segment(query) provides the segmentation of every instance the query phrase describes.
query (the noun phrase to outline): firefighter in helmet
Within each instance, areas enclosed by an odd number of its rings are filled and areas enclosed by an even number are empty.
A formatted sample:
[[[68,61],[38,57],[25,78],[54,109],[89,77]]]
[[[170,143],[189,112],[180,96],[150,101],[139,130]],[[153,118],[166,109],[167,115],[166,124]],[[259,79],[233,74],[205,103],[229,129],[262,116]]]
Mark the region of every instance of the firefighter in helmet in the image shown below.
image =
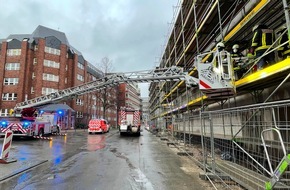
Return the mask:
[[[225,48],[225,46],[223,42],[219,42],[218,44],[217,42],[216,49],[219,51],[223,51]]]
[[[253,31],[252,43],[251,44],[250,53],[255,55],[256,59],[258,58],[259,60],[256,65],[257,65],[257,70],[260,70],[273,63],[274,61],[274,52],[268,53],[266,54],[268,55],[263,55],[270,47],[273,43],[274,39],[274,35],[273,30],[268,28],[266,25],[262,24],[258,24],[254,26],[252,31]]]
[[[244,64],[242,60],[242,59],[244,56],[240,50],[239,46],[238,44],[234,44],[232,47],[231,56],[233,59],[233,66],[235,77],[236,80],[240,79],[243,76],[244,70],[243,66]]]

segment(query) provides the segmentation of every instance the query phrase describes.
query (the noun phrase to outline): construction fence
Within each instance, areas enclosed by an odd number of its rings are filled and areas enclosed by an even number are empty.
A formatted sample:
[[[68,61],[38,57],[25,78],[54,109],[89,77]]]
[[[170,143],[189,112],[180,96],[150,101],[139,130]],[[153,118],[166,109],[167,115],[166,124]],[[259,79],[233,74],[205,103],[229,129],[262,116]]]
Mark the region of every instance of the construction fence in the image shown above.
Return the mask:
[[[203,167],[206,173],[221,179],[221,176],[228,176],[234,181],[242,187],[248,189],[289,189],[290,185],[289,165],[290,139],[289,127],[290,121],[290,100],[264,103],[219,110],[209,111],[201,111],[194,113],[183,113],[180,117],[172,116],[172,123],[173,128],[170,132],[171,137],[188,151],[193,151],[193,158],[197,160]]]

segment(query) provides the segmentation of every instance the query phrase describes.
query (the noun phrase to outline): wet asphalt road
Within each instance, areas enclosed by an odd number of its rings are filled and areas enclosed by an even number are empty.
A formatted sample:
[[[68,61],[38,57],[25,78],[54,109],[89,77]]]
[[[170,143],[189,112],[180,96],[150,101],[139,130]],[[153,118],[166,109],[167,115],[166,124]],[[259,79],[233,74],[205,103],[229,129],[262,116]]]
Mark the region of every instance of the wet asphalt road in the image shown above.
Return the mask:
[[[13,140],[11,154],[18,160],[24,160],[24,164],[30,162],[35,162],[44,160],[48,161],[35,168],[10,179],[0,182],[0,189],[59,189],[80,190],[78,189],[92,190],[96,189],[105,190],[155,190],[198,189],[205,189],[197,175],[198,171],[185,172],[183,160],[178,156],[157,137],[147,131],[143,131],[141,137],[127,136],[120,136],[117,130],[112,130],[108,133],[104,134],[88,135],[86,131],[69,132],[66,137],[61,136],[53,137],[53,141],[37,140]],[[2,167],[7,167],[0,165],[0,172]]]

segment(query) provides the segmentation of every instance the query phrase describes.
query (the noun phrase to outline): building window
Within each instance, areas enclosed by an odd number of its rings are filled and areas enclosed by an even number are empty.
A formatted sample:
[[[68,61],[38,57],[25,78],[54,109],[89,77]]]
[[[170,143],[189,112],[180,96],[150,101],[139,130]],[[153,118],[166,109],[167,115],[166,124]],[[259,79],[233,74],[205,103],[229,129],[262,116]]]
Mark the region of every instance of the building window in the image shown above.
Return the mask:
[[[33,61],[33,65],[36,65],[37,63],[37,58],[34,58]]]
[[[2,96],[2,100],[4,101],[17,100],[17,94],[15,93],[3,93]]]
[[[47,67],[58,68],[60,68],[60,63],[54,61],[48,60],[44,60],[43,65]]]
[[[78,111],[77,110],[76,118],[83,118],[83,113]]]
[[[83,105],[84,104],[82,100],[83,99],[76,99],[76,105]]]
[[[4,85],[17,85],[19,81],[19,78],[4,78]]]
[[[57,89],[49,88],[42,88],[42,93],[43,95],[47,95],[58,91]]]
[[[7,49],[7,56],[17,56],[21,55],[21,49]]]
[[[60,50],[58,49],[53,48],[45,46],[45,52],[48,53],[56,55],[60,55]]]
[[[83,71],[84,69],[84,65],[82,63],[78,62],[78,68],[82,69]]]
[[[83,82],[84,81],[84,77],[81,75],[77,74],[77,78],[78,80]]]
[[[6,63],[5,66],[5,70],[20,70],[20,63]]]
[[[43,80],[50,81],[59,82],[59,76],[51,74],[43,73]]]
[[[34,87],[31,87],[31,94],[34,94],[35,90],[34,92]]]
[[[0,116],[8,116],[8,109],[1,109],[1,113]]]

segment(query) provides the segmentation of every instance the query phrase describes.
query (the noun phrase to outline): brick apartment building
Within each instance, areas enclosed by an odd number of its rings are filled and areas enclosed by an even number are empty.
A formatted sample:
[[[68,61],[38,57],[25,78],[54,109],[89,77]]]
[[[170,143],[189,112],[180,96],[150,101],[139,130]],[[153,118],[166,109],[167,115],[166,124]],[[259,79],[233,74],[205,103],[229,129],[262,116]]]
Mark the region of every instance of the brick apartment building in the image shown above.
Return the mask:
[[[80,85],[87,82],[96,80],[104,75],[101,71],[87,61],[79,51],[70,45],[65,33],[42,26],[38,26],[32,34],[10,35],[5,39],[0,39],[0,71],[2,74],[0,77],[0,93],[2,97],[0,101],[0,112],[1,116],[7,116],[10,109],[15,107],[16,103],[54,92],[60,90]],[[62,102],[69,106],[75,111],[67,111],[64,121],[68,127],[73,127],[77,125],[86,125],[92,117],[102,118],[104,115],[111,125],[116,125],[116,120],[117,106],[105,106],[108,105],[116,105],[116,100],[117,88],[113,88],[106,91],[109,92],[106,105],[103,103],[102,92],[96,92],[79,96],[74,99]]]
[[[141,106],[142,106],[141,102],[140,93],[140,89],[139,89],[137,84],[131,83],[124,83],[119,85],[119,96],[118,94],[119,100],[119,107],[123,107],[136,110],[141,110]]]

